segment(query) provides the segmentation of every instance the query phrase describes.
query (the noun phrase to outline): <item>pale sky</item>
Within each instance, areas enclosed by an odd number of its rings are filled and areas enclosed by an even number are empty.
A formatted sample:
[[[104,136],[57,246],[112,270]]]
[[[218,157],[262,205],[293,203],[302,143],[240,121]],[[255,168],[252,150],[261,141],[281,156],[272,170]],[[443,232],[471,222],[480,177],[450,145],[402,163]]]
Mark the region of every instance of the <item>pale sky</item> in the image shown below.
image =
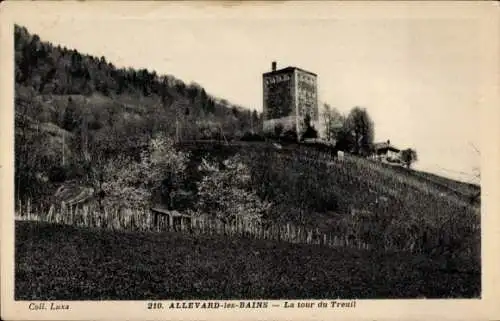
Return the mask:
[[[386,13],[374,14],[367,18],[362,7],[350,8],[346,15],[334,14],[329,15],[319,10],[314,14],[283,4],[277,4],[262,15],[241,6],[219,8],[217,19],[208,14],[202,18],[192,18],[202,9],[185,7],[182,15],[156,14],[154,18],[134,17],[113,19],[97,16],[78,17],[77,11],[71,18],[53,14],[19,17],[15,21],[47,41],[73,48],[81,52],[104,57],[118,67],[147,68],[161,74],[169,74],[188,82],[195,81],[205,87],[207,92],[248,108],[262,110],[262,73],[270,70],[272,61],[276,59],[279,68],[293,65],[318,74],[319,97],[320,103],[327,103],[345,113],[355,106],[365,107],[375,122],[376,141],[390,139],[393,144],[401,148],[411,147],[417,149],[419,160],[415,167],[444,175],[467,180],[471,175],[464,177],[457,172],[472,173],[480,162],[480,157],[471,145],[481,149],[480,125],[481,109],[482,93],[485,87],[492,85],[484,75],[492,53],[482,50],[488,45],[485,36],[485,28],[478,16],[463,14],[443,17],[438,15],[412,14],[403,8],[392,16]]]

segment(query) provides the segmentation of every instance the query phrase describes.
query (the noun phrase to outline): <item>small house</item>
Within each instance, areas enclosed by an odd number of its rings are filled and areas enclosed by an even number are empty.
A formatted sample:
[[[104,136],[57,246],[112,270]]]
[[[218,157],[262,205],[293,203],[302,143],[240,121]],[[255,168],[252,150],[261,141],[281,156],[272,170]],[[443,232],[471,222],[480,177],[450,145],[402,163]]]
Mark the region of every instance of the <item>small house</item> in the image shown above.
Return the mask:
[[[392,145],[391,146],[390,140],[385,141],[387,142],[376,143],[374,144],[373,153],[373,158],[377,160],[382,161],[393,163],[400,163],[401,159],[400,154],[401,150]]]

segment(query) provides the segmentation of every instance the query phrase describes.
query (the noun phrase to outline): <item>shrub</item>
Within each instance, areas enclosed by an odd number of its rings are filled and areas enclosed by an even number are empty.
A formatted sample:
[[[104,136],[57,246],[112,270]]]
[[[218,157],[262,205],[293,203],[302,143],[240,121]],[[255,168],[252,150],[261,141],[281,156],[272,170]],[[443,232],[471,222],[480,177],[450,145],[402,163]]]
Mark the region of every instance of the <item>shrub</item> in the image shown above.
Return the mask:
[[[202,180],[198,183],[198,204],[197,208],[200,213],[206,213],[217,218],[224,223],[231,223],[237,216],[251,220],[260,220],[268,209],[270,204],[260,199],[255,191],[251,189],[250,182],[250,172],[248,168],[242,161],[238,154],[224,161],[222,165],[204,162],[200,169],[206,173]]]
[[[296,130],[292,129],[289,129],[285,131],[282,136],[281,139],[283,142],[297,142],[297,134]]]
[[[56,183],[64,182],[65,181],[67,177],[65,168],[61,166],[53,166],[49,171],[48,176],[50,181]]]
[[[111,205],[120,205],[130,207],[145,206],[150,202],[152,194],[152,190],[159,189],[163,184],[163,190],[170,204],[170,196],[173,190],[177,189],[182,183],[185,178],[185,172],[189,155],[175,149],[173,141],[162,136],[157,136],[150,141],[148,149],[141,153],[141,158],[139,162],[127,157],[117,157],[105,163],[103,171],[104,181],[102,185],[103,190],[106,194],[105,201]]]
[[[242,141],[265,141],[265,137],[264,136],[257,133],[247,132],[245,132],[243,136],[239,139]]]

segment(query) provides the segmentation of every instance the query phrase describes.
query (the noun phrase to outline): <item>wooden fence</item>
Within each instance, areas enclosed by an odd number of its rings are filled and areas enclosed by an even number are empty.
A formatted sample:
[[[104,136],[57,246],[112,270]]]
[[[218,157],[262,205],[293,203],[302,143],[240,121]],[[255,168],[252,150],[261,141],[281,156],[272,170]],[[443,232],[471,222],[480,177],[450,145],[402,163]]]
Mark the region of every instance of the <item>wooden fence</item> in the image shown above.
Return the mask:
[[[199,235],[218,235],[228,237],[243,237],[256,239],[278,241],[297,244],[313,244],[331,247],[353,247],[361,249],[370,249],[371,245],[357,240],[352,236],[329,233],[322,233],[318,230],[290,223],[285,224],[267,223],[240,218],[225,224],[219,220],[205,215],[187,215],[174,211],[168,211],[156,209],[111,209],[105,208],[101,211],[95,206],[88,205],[68,206],[64,204],[54,205],[44,208],[40,206],[33,207],[29,201],[24,204],[18,204],[15,217],[19,220],[37,221],[82,227],[97,228],[121,231],[146,231],[157,232],[168,231]]]

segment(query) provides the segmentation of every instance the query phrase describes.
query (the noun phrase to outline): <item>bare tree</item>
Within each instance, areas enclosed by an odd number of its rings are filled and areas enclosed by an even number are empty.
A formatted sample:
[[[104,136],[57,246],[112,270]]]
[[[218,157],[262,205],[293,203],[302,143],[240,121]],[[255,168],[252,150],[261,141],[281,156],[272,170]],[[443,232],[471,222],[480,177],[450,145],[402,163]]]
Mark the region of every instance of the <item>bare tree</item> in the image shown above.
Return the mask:
[[[341,128],[345,120],[343,116],[339,111],[332,107],[328,104],[324,104],[322,114],[323,122],[325,130],[325,139],[330,140],[336,139]]]

